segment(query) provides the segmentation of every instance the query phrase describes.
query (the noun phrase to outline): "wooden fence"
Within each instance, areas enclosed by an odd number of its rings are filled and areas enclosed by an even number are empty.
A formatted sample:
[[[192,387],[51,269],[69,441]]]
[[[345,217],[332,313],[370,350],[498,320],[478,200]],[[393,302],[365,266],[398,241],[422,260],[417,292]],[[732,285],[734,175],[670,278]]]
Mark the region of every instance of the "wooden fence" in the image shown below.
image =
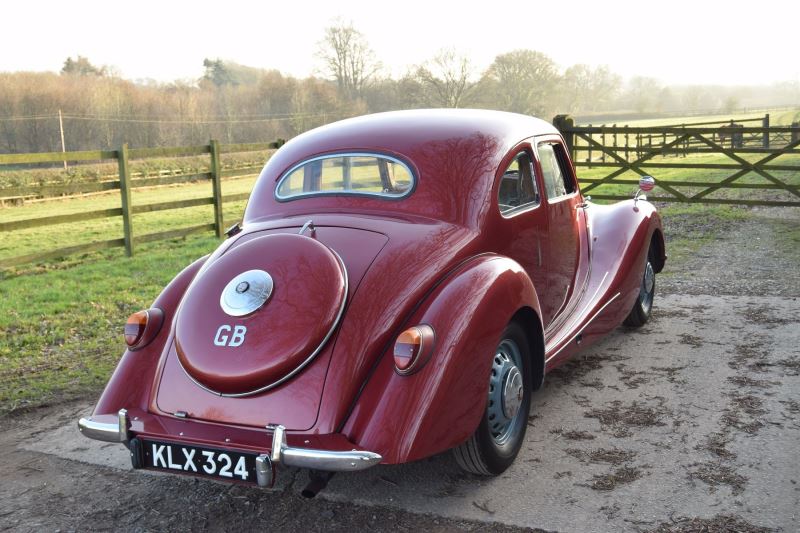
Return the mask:
[[[725,124],[714,127],[706,125],[646,127],[610,126],[575,126],[570,117],[561,115],[554,118],[554,123],[564,136],[572,155],[582,190],[597,199],[614,200],[629,198],[628,192],[621,194],[617,186],[636,187],[639,175],[654,175],[658,191],[647,196],[652,200],[667,202],[778,206],[800,206],[800,124],[784,127],[753,127]],[[668,175],[660,179],[659,172]]]
[[[79,184],[79,192],[84,193],[120,190],[120,207],[11,221],[0,223],[0,234],[17,230],[122,216],[123,234],[118,238],[87,243],[8,258],[0,260],[0,267],[8,267],[25,263],[50,259],[78,253],[123,246],[128,257],[133,255],[137,244],[173,238],[213,230],[219,238],[224,234],[223,219],[223,203],[247,200],[249,193],[222,195],[222,178],[257,174],[262,166],[222,170],[221,159],[223,153],[266,151],[275,148],[275,143],[231,144],[225,146],[212,139],[208,145],[170,148],[141,148],[131,149],[125,144],[117,150],[23,154],[0,154],[0,165],[42,164],[67,162],[80,163],[116,160],[118,165],[118,179]],[[213,222],[160,232],[137,235],[134,231],[133,215],[137,214],[193,207],[213,204],[214,211]],[[209,172],[134,179],[130,169],[130,160],[144,158],[194,156],[206,154],[209,158]],[[132,205],[131,191],[139,188],[199,181],[208,180],[211,185],[211,196],[141,205]],[[11,187],[0,189],[0,198],[22,194],[55,195],[60,191],[74,193],[75,185],[47,185],[39,187]]]
[[[583,191],[600,200],[629,199],[641,175],[647,174],[656,176],[657,190],[649,196],[650,200],[668,202],[780,206],[800,206],[800,124],[784,127],[747,127],[741,124],[732,129],[721,123],[653,127],[575,126],[570,116],[559,115],[554,121],[570,148]],[[260,166],[222,170],[221,157],[224,153],[266,151],[276,148],[276,143],[232,144],[224,145],[212,140],[208,145],[171,148],[129,148],[125,144],[117,150],[0,155],[0,166],[117,161],[117,179],[81,183],[1,188],[0,197],[33,195],[47,196],[120,190],[120,207],[76,213],[0,222],[0,239],[5,232],[121,216],[123,229],[121,237],[0,259],[0,268],[124,245],[126,255],[133,255],[138,244],[213,230],[219,238],[223,235],[223,203],[248,199],[248,193],[222,195],[222,178],[259,173]],[[213,222],[153,233],[135,234],[132,215],[213,204]],[[137,178],[131,171],[129,161],[134,158],[209,156],[208,172]],[[141,205],[131,204],[131,191],[139,188],[206,180],[211,183],[211,196]],[[660,172],[674,175],[660,178]]]

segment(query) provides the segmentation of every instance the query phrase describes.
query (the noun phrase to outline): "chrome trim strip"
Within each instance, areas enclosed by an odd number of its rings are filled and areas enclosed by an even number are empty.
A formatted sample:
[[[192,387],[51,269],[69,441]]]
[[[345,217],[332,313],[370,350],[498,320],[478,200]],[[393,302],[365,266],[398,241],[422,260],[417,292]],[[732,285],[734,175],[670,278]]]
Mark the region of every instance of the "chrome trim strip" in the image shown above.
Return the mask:
[[[118,419],[116,423],[107,423],[94,421],[91,416],[87,418],[81,418],[78,422],[79,431],[87,438],[108,442],[125,442],[129,440],[127,410],[121,409],[118,414]]]
[[[620,293],[616,293],[613,297],[608,300],[600,309],[598,309],[580,330],[579,330],[552,355],[546,359],[545,363],[549,362],[549,361],[555,357],[575,340],[578,336],[582,335],[583,332],[603,310],[620,296]]]
[[[200,388],[214,395],[227,398],[237,398],[250,396],[264,392],[276,387],[293,377],[307,366],[323,349],[337,328],[344,313],[348,299],[349,284],[348,273],[344,262],[337,252],[330,247],[326,246],[333,254],[337,260],[342,270],[344,281],[344,296],[338,313],[329,331],[320,344],[308,358],[304,361],[294,370],[282,378],[272,383],[260,388],[254,390],[241,393],[221,393],[213,390],[207,387],[195,379],[185,368],[181,362],[178,356],[177,359],[178,364],[188,378]]]
[[[557,331],[565,325],[568,321],[570,314],[565,312],[559,312],[548,327],[544,330],[545,340],[549,334]],[[588,281],[592,270],[591,257],[590,259],[590,264],[585,278],[582,284],[581,294],[579,295],[579,299],[569,306],[569,312],[573,311],[586,295],[586,291],[588,290]],[[605,281],[610,272],[606,271],[597,288],[588,301],[592,302],[603,287]],[[554,344],[556,344],[565,338],[565,335],[561,335]]]
[[[417,176],[412,170],[410,165],[398,158],[381,153],[359,152],[340,152],[336,153],[330,153],[306,159],[292,166],[278,178],[274,191],[274,198],[279,201],[286,201],[308,197],[324,195],[337,195],[370,196],[393,200],[404,198],[408,196],[415,190],[417,183]],[[382,192],[377,192],[350,190],[312,191],[289,195],[290,196],[280,195],[278,192],[283,182],[297,169],[315,161],[341,157],[370,157],[378,159],[384,159],[401,165],[408,173],[412,180],[411,184],[406,191],[398,195],[392,195]]]
[[[285,426],[279,425],[274,428],[271,458],[273,463],[302,468],[334,472],[363,470],[381,462],[382,456],[376,453],[367,451],[335,451],[295,448],[289,447],[286,443]]]

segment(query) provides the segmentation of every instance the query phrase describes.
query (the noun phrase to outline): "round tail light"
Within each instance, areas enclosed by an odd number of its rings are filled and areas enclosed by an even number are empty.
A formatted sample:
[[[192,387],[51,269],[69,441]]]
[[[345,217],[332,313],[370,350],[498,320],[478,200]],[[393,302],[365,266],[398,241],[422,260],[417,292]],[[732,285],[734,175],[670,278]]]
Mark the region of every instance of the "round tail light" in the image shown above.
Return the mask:
[[[433,353],[435,335],[433,329],[428,325],[424,324],[407,329],[398,336],[394,346],[393,352],[396,371],[403,375],[408,375],[420,369],[427,361]]]
[[[163,312],[157,308],[153,308],[147,310],[139,311],[130,315],[127,320],[124,329],[124,337],[129,349],[134,350],[142,348],[151,342],[159,332],[163,321]]]

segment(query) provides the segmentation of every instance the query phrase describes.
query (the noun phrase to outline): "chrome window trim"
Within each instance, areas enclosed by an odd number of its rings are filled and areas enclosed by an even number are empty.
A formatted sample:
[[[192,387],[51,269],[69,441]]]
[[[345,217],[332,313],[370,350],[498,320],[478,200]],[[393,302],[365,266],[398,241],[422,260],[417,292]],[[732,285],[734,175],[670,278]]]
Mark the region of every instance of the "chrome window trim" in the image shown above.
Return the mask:
[[[522,154],[526,155],[530,158],[531,176],[537,197],[535,201],[513,207],[505,211],[502,210],[499,200],[499,185],[502,181],[505,172],[499,177],[498,184],[498,193],[494,195],[501,217],[505,219],[510,219],[521,214],[534,210],[542,205],[542,195],[538,188],[538,184],[536,180],[536,169],[533,154],[524,149],[518,152],[511,161],[516,161]]]
[[[551,205],[566,200],[574,198],[579,192],[580,188],[577,182],[577,177],[573,172],[569,173],[573,180],[573,184],[576,189],[571,192],[550,198],[548,193],[545,181],[546,177],[542,174],[542,180],[545,185],[544,196],[548,205]],[[541,166],[541,157],[539,153],[539,146],[544,145],[557,145],[562,147],[566,152],[566,148],[563,143],[556,139],[546,139],[537,140],[535,144],[536,156],[540,166]],[[564,169],[560,168],[563,176]],[[561,167],[560,161],[558,166]]]
[[[541,200],[537,202],[533,202],[519,206],[516,206],[512,209],[508,210],[504,212],[500,211],[501,216],[505,219],[511,219],[517,216],[530,211],[533,211],[540,207],[542,204]]]
[[[376,152],[339,152],[321,155],[306,159],[292,166],[278,178],[274,191],[274,198],[278,201],[283,202],[298,199],[317,196],[362,196],[375,197],[387,200],[397,200],[407,197],[415,190],[417,183],[417,177],[409,164],[396,157]],[[384,159],[403,166],[411,177],[411,183],[409,187],[402,195],[389,195],[382,193],[365,191],[361,192],[350,190],[315,191],[303,192],[287,196],[279,194],[279,190],[284,181],[296,170],[310,163],[317,161],[344,157],[370,157]]]

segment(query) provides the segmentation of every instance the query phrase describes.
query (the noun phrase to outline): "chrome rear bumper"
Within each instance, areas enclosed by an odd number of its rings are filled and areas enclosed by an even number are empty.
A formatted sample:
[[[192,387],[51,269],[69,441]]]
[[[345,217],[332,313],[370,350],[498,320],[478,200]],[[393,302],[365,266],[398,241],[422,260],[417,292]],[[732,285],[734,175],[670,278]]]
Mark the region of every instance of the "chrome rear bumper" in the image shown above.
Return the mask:
[[[105,422],[97,420],[93,420],[93,417],[85,418],[81,418],[78,423],[79,430],[85,436],[92,439],[109,442],[126,442],[129,440],[128,431],[128,418],[126,409],[122,409],[117,413],[117,422]]]
[[[374,452],[354,450],[346,451],[337,451],[290,447],[287,443],[285,426],[267,426],[273,431],[271,453],[259,456],[261,468],[266,468],[267,458],[271,464],[281,464],[294,467],[333,472],[362,470],[380,463],[382,456]],[[99,420],[100,417],[81,418],[78,423],[79,429],[84,436],[97,440],[108,442],[119,442],[124,443],[130,440],[128,415],[126,409],[121,409],[113,422],[113,416],[103,415],[104,420]]]
[[[380,463],[382,456],[374,452],[353,450],[349,451],[331,451],[289,447],[286,442],[285,427],[279,425],[274,427],[271,459],[273,463],[316,470],[331,471],[337,472],[362,470]]]

